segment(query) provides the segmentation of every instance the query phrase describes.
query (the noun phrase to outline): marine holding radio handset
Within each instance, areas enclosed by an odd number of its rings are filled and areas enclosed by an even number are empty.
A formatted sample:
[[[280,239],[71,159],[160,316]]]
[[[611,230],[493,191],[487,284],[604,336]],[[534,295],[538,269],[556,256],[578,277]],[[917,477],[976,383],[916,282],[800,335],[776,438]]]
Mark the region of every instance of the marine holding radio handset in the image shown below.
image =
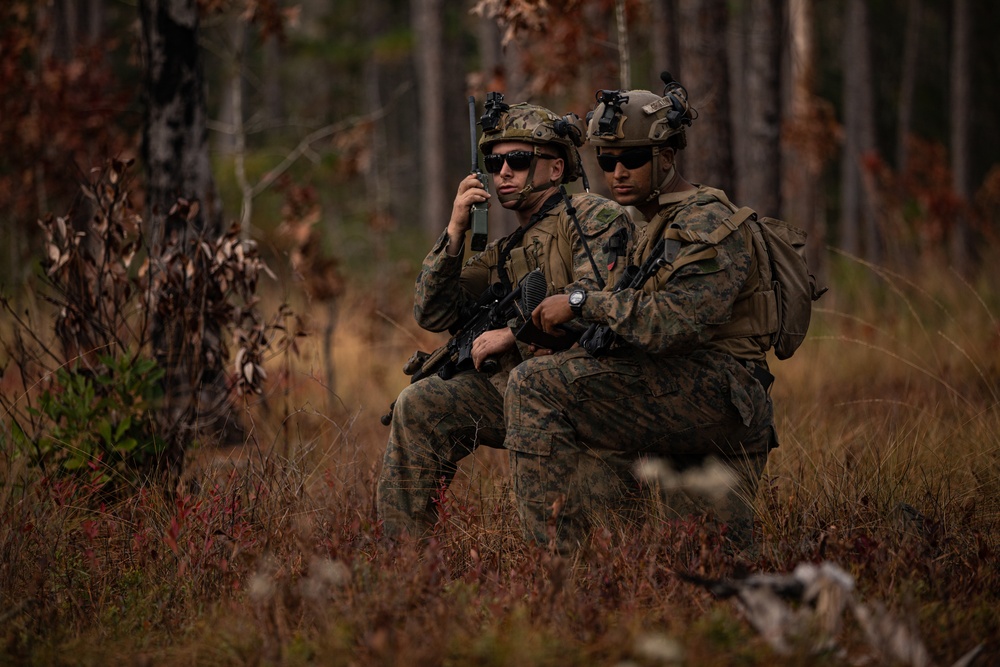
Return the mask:
[[[455,360],[442,365],[456,372],[432,373],[431,355],[416,355],[403,371],[423,378],[402,389],[388,418],[390,431],[377,493],[379,515],[387,534],[424,535],[437,518],[435,500],[455,472],[458,462],[479,446],[502,447],[505,433],[503,391],[509,371],[531,354],[527,345],[517,343],[514,333],[530,315],[522,305],[510,316],[503,308],[528,275],[539,271],[544,277],[539,296],[575,289],[598,290],[617,281],[623,261],[617,261],[603,248],[613,248],[610,238],[623,235],[631,241],[631,224],[620,205],[588,192],[564,197],[559,187],[582,176],[582,164],[577,147],[583,144],[585,126],[577,116],[561,117],[545,108],[529,104],[507,104],[500,93],[489,94],[480,122],[483,132],[478,142],[485,170],[493,177],[491,194],[477,173],[469,173],[459,184],[447,228],[426,257],[416,281],[414,315],[417,323],[427,331],[457,333],[476,331],[471,344],[471,364],[466,364],[465,344],[454,346]],[[519,225],[512,234],[486,243],[484,249],[466,258],[465,235],[472,228],[474,244],[479,245],[485,229],[476,229],[475,205],[486,205],[495,197],[505,209],[513,211]],[[482,372],[494,360],[500,368],[493,374]],[[483,332],[469,323],[489,320]],[[598,255],[591,261],[585,243]],[[576,224],[568,211],[575,210]]]

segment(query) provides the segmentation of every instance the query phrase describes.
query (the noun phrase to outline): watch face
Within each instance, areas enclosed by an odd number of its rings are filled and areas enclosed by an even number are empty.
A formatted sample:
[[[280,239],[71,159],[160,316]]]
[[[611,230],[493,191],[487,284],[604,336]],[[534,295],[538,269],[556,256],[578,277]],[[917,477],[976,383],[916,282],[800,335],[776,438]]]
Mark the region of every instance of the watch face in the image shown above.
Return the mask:
[[[570,305],[574,306],[578,306],[582,304],[584,300],[585,296],[585,292],[578,290],[572,292],[569,296],[569,301]]]

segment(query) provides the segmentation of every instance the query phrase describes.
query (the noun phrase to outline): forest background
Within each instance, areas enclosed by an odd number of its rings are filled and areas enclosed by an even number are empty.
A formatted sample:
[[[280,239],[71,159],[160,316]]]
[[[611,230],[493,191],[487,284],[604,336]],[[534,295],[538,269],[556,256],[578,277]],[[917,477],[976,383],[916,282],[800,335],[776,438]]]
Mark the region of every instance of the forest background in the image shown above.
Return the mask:
[[[409,0],[255,0],[13,0],[0,9],[0,193],[3,291],[2,578],[7,655],[22,661],[73,660],[109,652],[162,662],[353,662],[602,663],[642,658],[644,640],[676,637],[695,664],[813,659],[817,641],[756,642],[734,607],[713,607],[706,594],[666,575],[681,569],[716,576],[744,569],[789,571],[797,562],[836,559],[857,578],[858,594],[886,600],[915,646],[922,636],[936,659],[954,660],[981,641],[986,658],[1000,656],[1000,584],[988,564],[996,553],[1000,465],[998,279],[995,271],[1000,193],[998,92],[1000,7],[974,1],[644,0]],[[806,227],[810,263],[832,291],[818,305],[810,339],[793,360],[774,364],[782,447],[773,455],[759,503],[763,549],[755,560],[734,562],[696,521],[606,534],[570,569],[520,545],[505,489],[503,456],[486,451],[463,469],[432,552],[395,551],[378,542],[371,491],[386,433],[377,419],[407,380],[398,369],[412,350],[442,343],[413,324],[411,289],[421,258],[446,221],[455,187],[470,166],[468,95],[483,103],[487,91],[585,116],[598,89],[659,88],[663,69],[685,84],[698,114],[680,163],[687,179],[724,188],[735,201]],[[107,280],[101,269],[63,274],[73,234],[126,218],[124,237],[142,229],[154,254],[173,231],[196,231],[217,253],[241,256],[221,272],[240,287],[241,306],[213,312],[216,359],[198,375],[242,417],[235,439],[172,432],[178,488],[131,477],[132,493],[108,490],[114,456],[142,450],[131,435],[150,406],[138,401],[129,421],[99,417],[121,395],[94,396],[79,368],[151,391],[159,376],[139,362],[135,339],[114,338],[130,361],[118,367],[80,344],[79,330],[107,323],[65,323],[81,276]],[[925,664],[870,640],[860,627],[829,631],[848,655],[824,648],[823,660],[893,658],[904,664]],[[591,151],[584,150],[592,190],[606,192]],[[494,206],[490,233],[505,234],[514,221]],[[116,280],[141,282],[142,271],[127,263]]]

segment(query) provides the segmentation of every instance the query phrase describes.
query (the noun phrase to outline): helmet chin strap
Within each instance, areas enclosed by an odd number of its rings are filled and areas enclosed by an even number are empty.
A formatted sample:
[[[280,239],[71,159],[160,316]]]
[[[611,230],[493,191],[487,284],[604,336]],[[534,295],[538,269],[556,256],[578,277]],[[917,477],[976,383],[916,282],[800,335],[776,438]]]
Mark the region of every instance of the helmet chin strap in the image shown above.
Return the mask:
[[[651,193],[642,203],[644,204],[654,200],[658,199],[662,189],[674,178],[676,172],[675,167],[675,163],[671,163],[670,168],[657,185],[653,181],[656,170],[655,165],[651,165],[650,173],[651,189]],[[657,162],[659,153],[659,146],[653,146],[651,162]]]
[[[558,185],[558,181],[550,180],[540,191],[536,191],[536,187],[533,183],[537,158],[533,158],[530,165],[526,178],[526,184],[521,190],[516,193],[507,195],[499,194],[498,198],[501,203],[516,202],[511,208],[513,210],[520,210],[524,208],[529,208],[541,202],[549,188]],[[538,150],[537,145],[533,151],[537,154]]]
[[[523,189],[517,194],[506,197],[506,201],[517,201],[511,208],[513,210],[529,209],[541,203],[545,198],[548,191],[551,186],[557,183],[551,180],[549,185],[545,186],[543,190],[534,191],[533,186],[528,186]],[[501,196],[501,202],[505,202],[505,198]]]

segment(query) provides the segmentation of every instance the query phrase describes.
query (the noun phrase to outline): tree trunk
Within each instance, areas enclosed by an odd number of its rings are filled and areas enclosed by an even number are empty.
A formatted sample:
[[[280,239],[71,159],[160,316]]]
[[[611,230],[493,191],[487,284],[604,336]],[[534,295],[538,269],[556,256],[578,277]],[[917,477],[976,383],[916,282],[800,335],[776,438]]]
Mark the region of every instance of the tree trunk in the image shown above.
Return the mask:
[[[730,127],[730,110],[728,90],[729,77],[726,59],[717,56],[726,49],[727,23],[726,0],[678,0],[678,23],[685,27],[680,32],[680,45],[683,74],[675,75],[688,90],[690,103],[698,111],[698,117],[688,135],[688,148],[680,155],[683,172],[688,179],[722,189],[733,195],[733,166]]]
[[[223,18],[219,34],[223,36],[219,48],[221,69],[217,94],[218,104],[218,120],[221,126],[215,134],[215,151],[230,159],[237,152],[241,138],[237,135],[243,133],[244,63],[248,32],[248,25],[242,16],[234,13]]]
[[[729,91],[730,99],[736,101],[731,108],[730,123],[733,169],[733,190],[730,194],[734,201],[747,204],[750,199],[747,189],[747,175],[753,166],[749,163],[748,138],[748,121],[744,102],[747,98],[747,63],[746,59],[749,25],[749,9],[747,0],[737,0],[730,3],[727,37],[726,59],[729,66]]]
[[[84,5],[84,10],[86,13],[86,23],[87,21],[86,36],[89,44],[94,45],[98,44],[104,35],[105,8],[104,6],[105,0],[89,0]]]
[[[960,202],[956,215],[950,246],[951,264],[965,275],[971,274],[974,258],[972,233],[968,213],[968,206],[972,191],[970,173],[969,126],[968,119],[971,108],[971,14],[968,0],[955,0],[953,6],[950,107],[950,137],[952,186]]]
[[[42,46],[43,57],[55,57],[65,61],[73,58],[80,47],[96,46],[103,35],[105,8],[105,0],[51,0],[40,9],[48,24],[45,42]]]
[[[657,81],[661,72],[665,70],[672,72],[679,78],[681,74],[680,68],[681,64],[677,24],[677,0],[655,0],[651,3],[651,70],[649,74],[650,81]]]
[[[789,31],[788,49],[784,55],[786,64],[782,69],[789,74],[785,78],[786,90],[782,96],[784,109],[782,116],[786,119],[782,126],[782,202],[781,217],[804,228],[808,234],[806,254],[811,270],[825,283],[825,218],[819,190],[823,159],[817,136],[821,131],[815,126],[818,119],[814,94],[815,76],[815,41],[813,33],[813,0],[788,0],[786,5]]]
[[[142,155],[147,174],[146,215],[147,242],[153,266],[150,273],[154,314],[150,334],[155,358],[164,370],[165,396],[159,417],[166,436],[165,464],[176,473],[191,442],[207,432],[220,441],[240,442],[239,416],[230,414],[225,376],[221,370],[221,324],[204,317],[203,305],[189,291],[199,278],[162,279],[158,259],[170,260],[166,248],[192,258],[192,241],[202,235],[214,238],[221,232],[222,207],[215,189],[209,156],[206,107],[198,35],[198,9],[196,0],[139,0],[143,65],[143,92],[146,105]],[[191,214],[168,215],[179,197],[198,202],[198,206],[186,208]],[[202,360],[207,356],[215,360],[207,366]],[[203,265],[195,255],[192,265]],[[187,330],[196,325],[199,331]]]
[[[487,91],[498,90],[502,88],[505,76],[502,59],[501,39],[499,30],[495,20],[483,16],[477,19],[476,24],[477,49],[479,54],[483,78],[483,89]]]
[[[48,30],[42,49],[43,57],[52,57],[65,61],[73,57],[77,47],[78,17],[75,3],[71,5],[68,0],[52,0],[48,5],[46,16]]]
[[[743,197],[739,203],[753,207],[762,215],[776,215],[780,210],[780,57],[781,31],[781,11],[780,0],[749,0],[749,27],[746,57],[747,67],[744,103],[737,113],[746,115],[748,169],[741,177]]]
[[[372,124],[370,137],[371,147],[370,159],[364,170],[366,212],[368,220],[373,255],[370,259],[378,266],[384,265],[388,258],[388,237],[390,233],[391,217],[390,205],[391,195],[391,180],[388,174],[388,159],[387,121],[383,118],[376,118]],[[382,84],[385,77],[384,66],[372,53],[363,66],[364,104],[369,113],[376,113],[386,105],[382,90]],[[376,43],[387,27],[384,17],[385,8],[382,3],[370,3],[369,8],[362,20],[363,31],[370,48]],[[384,271],[378,271],[376,277],[373,292],[376,310],[385,310],[388,296],[388,277]]]
[[[874,125],[873,96],[869,47],[869,30],[866,0],[849,0],[846,12],[846,24],[843,55],[844,80],[842,101],[844,142],[841,166],[841,223],[839,244],[847,252],[854,255],[863,255],[870,261],[878,261],[880,254],[879,242],[872,202],[873,190],[864,183],[869,177],[864,171],[864,159],[869,152],[874,150]]]
[[[283,44],[278,37],[272,35],[265,39],[263,47],[263,101],[264,121],[269,124],[285,117],[286,109],[282,79]]]
[[[446,173],[444,142],[444,107],[442,5],[441,0],[411,0],[411,9],[416,44],[415,59],[419,100],[419,168],[421,175],[421,190],[423,194],[421,212],[423,227],[429,236],[438,236],[447,223],[448,213],[446,195],[449,186],[441,181]]]
[[[216,233],[221,229],[222,212],[211,169],[207,128],[207,115],[200,50],[198,44],[198,8],[196,0],[139,0],[139,11],[141,22],[141,51],[143,62],[143,89],[146,106],[142,154],[147,176],[146,218],[151,230],[151,246],[155,248],[173,233],[184,234],[189,230],[182,228],[166,229],[166,214],[179,196],[200,202],[200,212],[191,222],[194,230]]]
[[[907,4],[907,14],[904,40],[899,105],[897,122],[896,169],[899,174],[903,174],[907,169],[908,154],[913,114],[913,103],[917,71],[918,56],[921,39],[921,27],[923,8],[923,0],[909,0]]]

